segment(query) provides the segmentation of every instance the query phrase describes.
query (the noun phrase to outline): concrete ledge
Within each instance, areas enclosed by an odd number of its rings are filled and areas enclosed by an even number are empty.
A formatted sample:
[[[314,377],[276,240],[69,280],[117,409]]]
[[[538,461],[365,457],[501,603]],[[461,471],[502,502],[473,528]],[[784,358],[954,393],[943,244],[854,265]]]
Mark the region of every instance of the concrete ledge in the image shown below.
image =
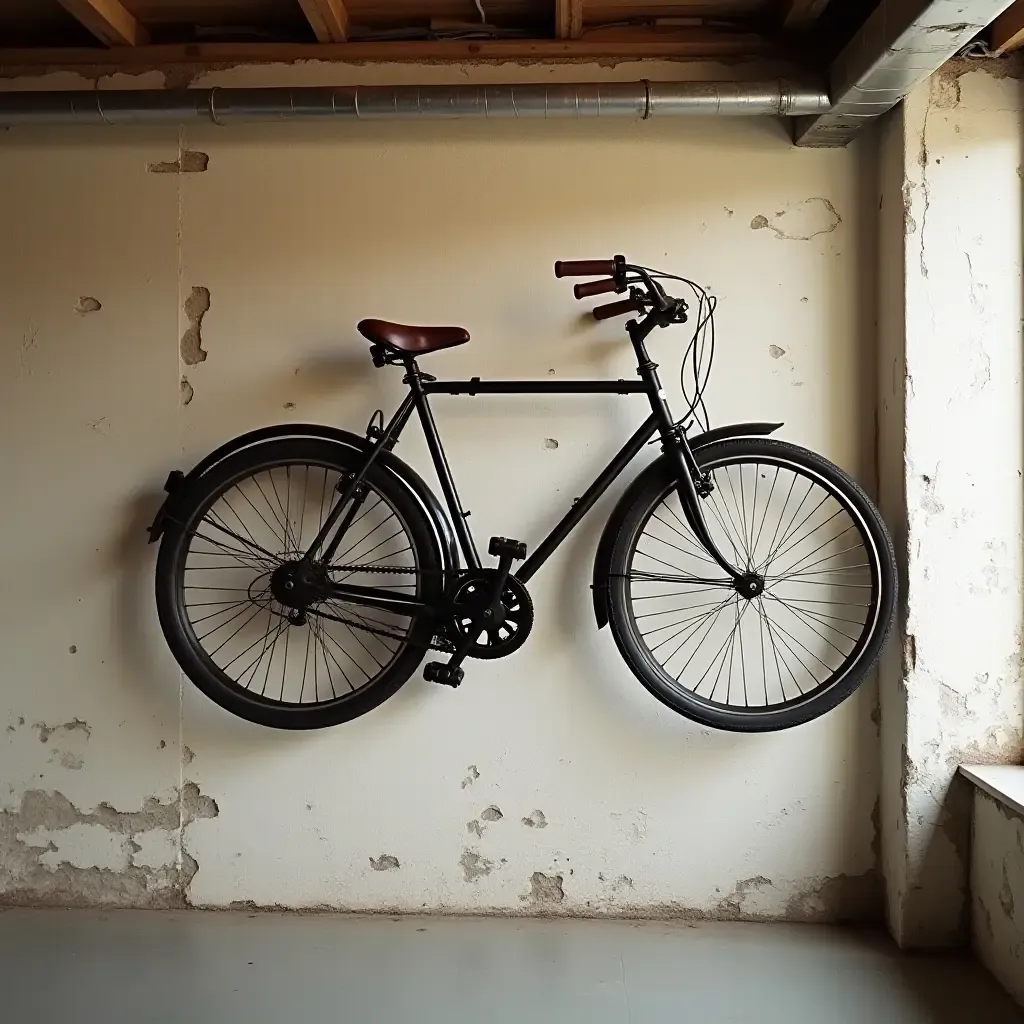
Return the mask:
[[[995,799],[1014,811],[1019,815],[1024,816],[1024,766],[1006,765],[960,765],[960,772],[968,779]]]

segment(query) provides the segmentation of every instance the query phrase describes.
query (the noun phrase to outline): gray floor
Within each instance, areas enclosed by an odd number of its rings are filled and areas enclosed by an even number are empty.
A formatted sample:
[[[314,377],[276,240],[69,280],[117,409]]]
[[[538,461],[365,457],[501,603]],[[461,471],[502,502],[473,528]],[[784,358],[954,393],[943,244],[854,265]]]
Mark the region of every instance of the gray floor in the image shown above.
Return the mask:
[[[436,1022],[446,1024],[680,1022],[764,1024],[1008,1024],[1024,1018],[980,967],[961,957],[900,957],[883,936],[811,926],[373,917],[203,913],[92,912],[9,910],[0,914],[0,1020],[86,1024],[161,1022],[276,1024],[307,1022]]]

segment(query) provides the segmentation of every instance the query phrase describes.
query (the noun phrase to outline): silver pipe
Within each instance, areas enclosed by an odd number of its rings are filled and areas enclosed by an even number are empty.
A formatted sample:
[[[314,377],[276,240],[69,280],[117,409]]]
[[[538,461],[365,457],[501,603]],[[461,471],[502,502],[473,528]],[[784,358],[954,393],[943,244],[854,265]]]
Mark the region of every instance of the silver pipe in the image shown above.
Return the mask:
[[[108,90],[0,93],[0,128],[27,125],[72,125],[210,122],[218,124],[274,120],[510,118],[566,118],[619,117],[645,119],[657,116],[707,115],[722,116],[780,115],[789,116],[822,114],[830,109],[829,95],[822,89],[780,81],[748,83],[639,83],[422,86],[383,86],[209,89],[122,91]]]

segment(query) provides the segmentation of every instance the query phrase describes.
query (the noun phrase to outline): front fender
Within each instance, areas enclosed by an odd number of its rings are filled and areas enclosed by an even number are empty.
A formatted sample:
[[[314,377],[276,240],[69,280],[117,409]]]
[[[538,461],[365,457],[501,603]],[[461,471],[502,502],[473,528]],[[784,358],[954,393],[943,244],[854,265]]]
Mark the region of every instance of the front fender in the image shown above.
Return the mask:
[[[605,526],[596,551],[593,574],[592,591],[595,614],[599,628],[603,628],[609,620],[609,606],[608,585],[610,570],[610,558],[615,539],[628,510],[635,501],[639,492],[648,485],[651,478],[675,471],[669,467],[668,455],[662,455],[643,470],[629,486],[613,510]],[[693,452],[724,440],[738,437],[770,435],[781,427],[782,423],[751,422],[721,426],[687,439]]]
[[[368,452],[371,446],[367,439],[351,432],[320,424],[295,423],[270,426],[247,432],[225,443],[206,456],[187,474],[177,471],[171,473],[164,487],[168,495],[149,529],[150,542],[156,541],[162,534],[168,516],[173,515],[175,507],[187,496],[190,485],[224,459],[243,449],[269,441],[292,437],[309,437],[331,441],[352,450]],[[381,451],[376,461],[391,473],[407,488],[423,509],[433,525],[446,570],[456,570],[460,565],[459,550],[451,525],[439,501],[426,483],[413,468],[389,451]]]

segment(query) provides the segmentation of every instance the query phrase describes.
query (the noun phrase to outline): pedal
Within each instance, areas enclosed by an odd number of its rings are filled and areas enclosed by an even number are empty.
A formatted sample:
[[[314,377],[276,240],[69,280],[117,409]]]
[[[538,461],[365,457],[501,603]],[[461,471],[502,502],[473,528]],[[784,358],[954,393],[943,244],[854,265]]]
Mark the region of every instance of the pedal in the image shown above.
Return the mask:
[[[464,678],[464,670],[458,667],[439,662],[432,662],[425,666],[423,675],[425,680],[452,687],[458,687]]]
[[[491,556],[497,557],[508,556],[512,559],[521,560],[526,558],[527,548],[525,543],[512,539],[494,536],[490,539],[488,551]]]

